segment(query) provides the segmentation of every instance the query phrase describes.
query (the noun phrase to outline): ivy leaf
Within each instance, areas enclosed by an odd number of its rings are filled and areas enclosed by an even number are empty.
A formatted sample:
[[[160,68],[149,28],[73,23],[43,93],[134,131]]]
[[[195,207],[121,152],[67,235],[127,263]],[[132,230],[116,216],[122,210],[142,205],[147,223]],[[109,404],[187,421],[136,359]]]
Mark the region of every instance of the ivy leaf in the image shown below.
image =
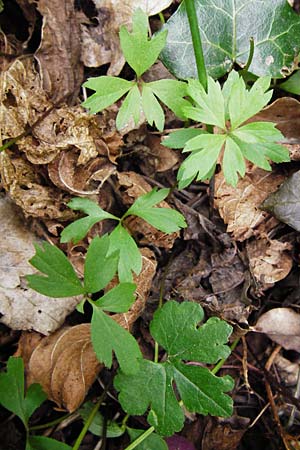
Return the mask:
[[[120,282],[132,282],[132,270],[138,275],[142,268],[142,257],[138,248],[134,240],[125,228],[121,224],[117,224],[119,225],[114,229],[110,235],[110,240],[109,255],[119,251],[118,271],[118,275]]]
[[[212,77],[219,78],[229,72],[235,62],[243,68],[248,59],[250,47],[250,38],[254,39],[254,55],[248,71],[259,76],[269,75],[273,78],[282,78],[287,72],[293,72],[295,56],[299,55],[300,43],[300,18],[293,10],[286,0],[263,1],[249,0],[234,0],[229,2],[225,0],[213,0],[209,2],[205,0],[195,0],[195,6],[198,19],[206,68]],[[168,32],[167,41],[160,57],[169,70],[179,79],[197,78],[197,72],[190,30],[186,10],[185,2],[183,1],[177,10],[166,23],[165,28]]]
[[[7,369],[6,373],[0,373],[0,404],[20,418],[27,429],[28,420],[33,413],[47,397],[40,385],[36,384],[31,385],[27,391],[26,396],[24,393],[24,366],[22,358],[10,357],[7,363]]]
[[[90,244],[86,255],[84,269],[84,288],[86,293],[95,293],[103,289],[111,281],[117,270],[118,258],[118,254],[114,253],[107,257],[109,246],[109,235],[105,235],[101,237],[95,237]]]
[[[169,189],[165,189],[157,190],[155,187],[153,190],[139,197],[129,209],[124,216],[134,215],[140,217],[156,228],[166,233],[170,233],[175,232],[187,226],[183,215],[176,211],[170,208],[159,207],[153,208],[155,206],[167,197],[169,193]]]
[[[150,39],[148,39],[148,15],[139,8],[133,14],[132,34],[123,26],[121,27],[119,32],[121,47],[126,60],[139,77],[150,67],[154,64],[158,57],[166,42],[167,32],[166,30],[154,36]]]
[[[136,289],[136,285],[133,283],[119,283],[119,284],[107,292],[99,299],[93,302],[95,305],[99,307],[103,310],[111,312],[120,313],[127,312],[130,307],[135,299],[134,293]]]
[[[118,131],[127,126],[132,116],[133,118],[134,124],[137,125],[140,119],[141,107],[141,97],[139,89],[136,83],[130,90],[122,104],[119,110],[116,120],[116,126]]]
[[[220,358],[228,356],[230,350],[225,344],[232,330],[229,325],[217,318],[212,318],[202,327],[197,328],[198,321],[203,319],[203,311],[200,305],[188,302],[178,303],[170,301],[155,313],[150,328],[152,336],[167,350],[167,361],[163,363],[156,363],[145,360],[139,361],[139,369],[135,374],[131,375],[119,372],[115,379],[115,387],[120,391],[119,400],[124,410],[128,413],[134,415],[141,415],[150,407],[148,421],[160,435],[169,436],[183,427],[184,415],[174,390],[174,382],[176,386],[176,390],[184,405],[189,411],[220,416],[228,416],[232,414],[232,399],[224,393],[233,388],[233,381],[230,376],[216,377],[206,368],[199,365],[187,365],[183,361],[190,360],[197,362],[217,362]]]
[[[105,211],[93,201],[88,199],[84,198],[77,197],[72,199],[67,205],[72,209],[82,211],[89,216],[77,220],[72,223],[65,228],[61,234],[61,243],[65,243],[71,241],[75,244],[84,238],[92,226],[96,224],[96,223],[105,219],[111,219],[119,221],[119,218]]]
[[[43,436],[29,436],[28,441],[26,446],[26,450],[72,450],[72,447],[64,443],[60,442],[55,439]]]
[[[93,308],[93,312],[91,324],[91,338],[96,355],[100,362],[104,363],[106,367],[110,368],[112,364],[112,352],[114,352],[121,368],[125,374],[134,374],[138,369],[138,362],[142,356],[138,344],[132,335],[98,307],[92,303]]]
[[[96,92],[81,104],[86,108],[89,109],[91,113],[96,113],[101,111],[114,103],[118,100],[124,95],[135,85],[135,81],[128,81],[117,77],[102,76],[98,77],[90,78],[82,85],[87,88],[95,91]]]
[[[69,297],[79,295],[84,293],[84,289],[73,267],[64,253],[57,247],[46,242],[44,242],[41,246],[35,245],[36,254],[29,260],[30,264],[47,276],[43,276],[35,274],[26,276],[29,286],[41,294],[53,297]]]

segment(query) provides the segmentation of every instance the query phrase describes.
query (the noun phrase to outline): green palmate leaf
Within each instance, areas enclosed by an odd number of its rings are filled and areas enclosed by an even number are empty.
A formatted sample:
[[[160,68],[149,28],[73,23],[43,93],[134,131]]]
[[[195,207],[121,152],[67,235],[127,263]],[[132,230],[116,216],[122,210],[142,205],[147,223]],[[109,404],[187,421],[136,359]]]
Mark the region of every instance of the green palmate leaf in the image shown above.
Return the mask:
[[[182,428],[184,420],[184,414],[174,390],[174,383],[185,408],[192,412],[222,416],[229,416],[232,412],[232,400],[225,393],[233,388],[233,380],[227,376],[220,378],[212,374],[207,368],[196,365],[185,365],[183,361],[190,360],[197,362],[214,362],[223,357],[227,357],[230,352],[229,348],[225,345],[232,330],[230,326],[216,318],[210,319],[203,327],[197,328],[198,322],[203,319],[203,311],[199,304],[186,302],[179,304],[175,302],[168,302],[163,308],[155,313],[150,329],[153,336],[167,351],[167,361],[163,363],[155,363],[145,360],[139,361],[139,369],[135,374],[130,375],[119,372],[115,380],[115,387],[120,391],[119,400],[124,410],[130,414],[142,414],[150,407],[148,421],[156,430],[160,434],[166,436],[171,435]]]
[[[140,119],[141,107],[141,97],[139,89],[136,83],[130,90],[122,104],[121,108],[119,110],[116,121],[116,126],[118,130],[119,130],[127,126],[130,121],[131,117],[132,117],[135,125],[137,125]]]
[[[110,235],[110,240],[109,255],[119,251],[118,271],[118,275],[120,282],[132,282],[132,271],[138,275],[142,268],[142,258],[139,250],[134,240],[125,228],[120,224],[113,230],[113,231]]]
[[[156,228],[166,233],[170,233],[175,232],[187,226],[185,220],[182,214],[177,211],[167,208],[153,207],[166,198],[169,193],[169,189],[165,189],[157,190],[155,187],[153,190],[139,197],[130,208],[129,208],[124,217],[130,215],[134,215],[142,218]]]
[[[142,105],[144,113],[148,123],[152,126],[156,126],[158,130],[162,132],[164,128],[165,119],[163,110],[148,84],[144,84],[142,91]]]
[[[95,305],[99,307],[103,310],[112,312],[119,313],[127,312],[131,306],[135,299],[134,293],[136,289],[136,285],[133,283],[120,283],[109,291],[105,293],[102,297],[94,302]]]
[[[170,148],[176,149],[180,149],[184,147],[185,145],[189,140],[202,134],[206,134],[207,132],[201,129],[191,128],[185,128],[187,129],[182,129],[172,132],[162,141],[162,145],[163,145]]]
[[[106,435],[107,438],[115,438],[120,436],[124,434],[126,428],[120,427],[116,422],[108,420],[106,423],[102,414],[98,411],[95,416],[89,428],[90,432],[97,436],[103,436],[104,425],[105,425]],[[89,418],[92,411],[95,406],[92,402],[87,402],[82,405],[78,411],[85,423],[86,423]]]
[[[188,101],[183,98],[188,95],[187,92],[187,84],[183,82],[177,80],[167,79],[163,79],[152,82],[146,84],[160,100],[170,109],[174,112],[177,117],[178,117],[184,120],[185,116],[183,112],[183,108],[190,105]]]
[[[184,150],[185,151],[192,151],[192,154],[182,163],[177,176],[179,183],[179,188],[181,189],[186,186],[196,177],[197,180],[204,180],[210,178],[215,169],[216,164],[223,145],[226,139],[225,135],[203,134],[188,141]]]
[[[91,338],[96,355],[100,362],[104,363],[106,367],[110,368],[112,364],[112,352],[114,352],[121,368],[124,373],[129,374],[135,373],[138,369],[138,361],[142,356],[136,341],[132,335],[98,307],[93,304],[93,314],[91,324]]]
[[[30,264],[44,274],[46,276],[36,275],[27,275],[26,278],[30,287],[43,295],[54,297],[66,297],[79,295],[84,293],[84,289],[71,264],[65,254],[57,247],[46,242],[44,242],[41,247],[37,245],[35,246],[36,254],[29,260]]]
[[[106,108],[114,103],[118,100],[124,95],[135,85],[135,81],[128,81],[117,77],[101,76],[99,77],[91,78],[82,85],[96,92],[81,104],[86,108],[89,109],[91,113],[96,113]]]
[[[243,177],[244,177],[246,169],[245,161],[242,153],[240,148],[233,139],[228,136],[226,140],[224,153],[222,165],[224,176],[227,183],[233,186],[236,186],[238,179],[238,173]]]
[[[153,433],[150,435],[134,448],[137,450],[168,450],[168,446],[162,437],[155,433]],[[145,430],[137,429],[135,429],[127,427],[127,431],[130,437],[131,442],[135,441],[139,437],[144,434]]]
[[[136,73],[139,78],[149,67],[150,67],[154,64],[165,44],[167,35],[167,30],[153,36],[150,40],[148,37],[148,17],[141,9],[137,9],[133,16],[132,34],[123,25],[120,29],[120,41],[122,50],[126,60]]]
[[[290,76],[288,80],[283,83],[282,82],[279,86],[279,88],[285,91],[296,95],[300,95],[300,71],[298,70],[291,76]]]
[[[47,397],[40,385],[34,384],[30,386],[25,397],[24,386],[24,366],[22,358],[10,357],[7,364],[7,369],[6,373],[0,373],[0,404],[10,411],[15,414],[21,419],[27,429],[28,420],[34,411],[36,410]]]
[[[225,106],[220,84],[209,77],[208,80],[208,87],[207,92],[198,80],[189,80],[187,89],[188,95],[195,101],[196,107],[188,106],[183,109],[185,116],[196,121],[217,126],[222,129],[225,129]]]
[[[282,78],[286,72],[291,72],[294,68],[294,60],[300,49],[300,17],[295,13],[286,0],[263,1],[251,0],[195,0],[195,4],[199,25],[206,68],[210,76],[218,78],[226,74],[232,67],[235,62],[244,67],[248,59],[250,47],[250,38],[254,39],[254,54],[249,71],[259,76],[268,75],[275,78]],[[180,79],[197,78],[197,72],[190,30],[186,10],[185,2],[183,1],[175,13],[168,21],[165,27],[168,31],[167,41],[161,55],[162,61],[175,76]]]
[[[64,443],[63,443],[51,438],[43,436],[30,436],[28,439],[27,445],[26,446],[26,450],[72,450],[72,447]]]
[[[89,216],[77,220],[72,223],[65,228],[61,234],[61,242],[63,243],[71,241],[75,243],[79,242],[80,240],[84,238],[92,226],[98,222],[107,219],[120,220],[117,217],[105,211],[98,206],[95,202],[85,198],[77,198],[73,198],[68,204],[69,207],[74,210],[79,210],[83,212]]]
[[[101,237],[95,237],[90,244],[86,256],[84,268],[84,288],[87,293],[95,293],[103,289],[112,279],[116,273],[118,262],[118,253],[115,253],[108,256],[107,255],[110,243],[108,234]]]
[[[231,133],[232,137],[236,137],[246,143],[256,143],[263,142],[263,143],[280,141],[284,138],[281,132],[276,128],[274,123],[268,122],[253,122],[246,125],[240,127],[235,130]]]

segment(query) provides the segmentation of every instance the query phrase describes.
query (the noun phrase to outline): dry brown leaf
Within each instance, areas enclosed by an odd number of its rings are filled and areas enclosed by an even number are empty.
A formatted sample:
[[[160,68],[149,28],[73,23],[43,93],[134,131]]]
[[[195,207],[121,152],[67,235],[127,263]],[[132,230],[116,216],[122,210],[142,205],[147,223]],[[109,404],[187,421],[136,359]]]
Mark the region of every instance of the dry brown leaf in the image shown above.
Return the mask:
[[[39,65],[39,69],[44,89],[50,98],[54,101],[65,98],[76,99],[81,85],[83,81],[83,65],[80,58],[81,54],[80,27],[75,13],[74,0],[53,0],[50,2],[46,0],[39,0],[37,4],[35,0],[29,0],[29,3],[34,3],[42,17],[42,32],[41,41],[39,47],[35,53],[35,57]]]
[[[252,166],[248,171],[243,179],[240,180],[235,188],[226,183],[222,173],[216,174],[215,195],[215,207],[218,208],[220,214],[227,226],[227,231],[232,233],[235,240],[242,241],[249,238],[254,235],[256,236],[273,228],[273,226],[279,222],[266,212],[258,209],[262,202],[267,198],[270,193],[276,191],[285,178],[283,174],[281,174],[275,170],[268,172]]]
[[[281,354],[277,354],[274,360],[274,364],[280,377],[283,382],[285,386],[295,386],[297,383],[300,368],[299,363],[295,362],[292,362],[286,358],[284,358]]]
[[[288,252],[292,247],[290,243],[283,243],[274,239],[270,239],[266,236],[262,236],[258,239],[248,242],[246,246],[249,262],[250,270],[258,285],[259,289],[265,290],[273,286],[277,282],[286,277],[292,268],[293,262],[291,255]]]
[[[11,328],[17,330],[35,330],[45,334],[55,331],[64,321],[65,317],[74,310],[81,297],[75,297],[59,299],[50,298],[40,294],[28,288],[24,276],[36,272],[28,261],[35,253],[34,244],[36,237],[25,228],[23,219],[18,213],[15,206],[6,198],[1,198],[0,203],[1,229],[0,233],[2,237],[0,245],[0,258],[1,262],[0,271],[0,312],[2,316],[0,322],[4,323]]]
[[[140,158],[141,160],[140,165],[141,171],[149,176],[153,175],[157,172],[163,172],[168,170],[174,167],[178,163],[180,158],[178,152],[161,145],[161,139],[159,136],[148,134],[145,141],[145,151],[141,154]]]
[[[209,418],[206,426],[204,432],[202,442],[202,448],[206,450],[236,450],[239,446],[241,440],[244,434],[247,430],[250,420],[248,417],[240,417],[235,415],[235,416],[228,418]]]
[[[102,65],[110,63],[110,67],[108,71],[108,75],[118,75],[122,69],[125,62],[123,54],[120,47],[119,34],[120,25],[124,25],[130,28],[132,21],[132,16],[135,9],[140,8],[150,16],[158,13],[169,6],[173,0],[93,0],[97,11],[97,15],[98,25],[92,24],[85,24],[86,20],[82,20],[81,29],[82,52],[81,57],[86,67],[98,67]]]
[[[180,235],[176,232],[169,234],[164,233],[158,230],[139,217],[131,216],[125,220],[126,227],[130,230],[130,233],[137,237],[142,245],[151,243],[151,244],[168,249],[173,247],[175,239]],[[130,206],[137,198],[151,190],[151,186],[146,182],[142,176],[134,172],[121,172],[117,174],[119,185],[122,191],[122,199],[126,206]],[[166,201],[163,201],[157,206],[166,208],[170,207]]]
[[[255,326],[251,328],[254,331],[267,334],[269,338],[287,350],[294,350],[300,353],[300,315],[290,308],[274,308],[261,315]]]

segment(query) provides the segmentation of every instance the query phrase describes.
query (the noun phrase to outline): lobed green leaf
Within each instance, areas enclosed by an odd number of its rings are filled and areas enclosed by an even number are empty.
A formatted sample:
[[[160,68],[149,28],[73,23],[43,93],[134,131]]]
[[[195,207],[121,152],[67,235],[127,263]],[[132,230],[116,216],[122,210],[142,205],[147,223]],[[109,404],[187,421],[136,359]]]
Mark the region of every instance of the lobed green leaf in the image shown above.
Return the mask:
[[[127,312],[132,305],[135,300],[134,294],[137,286],[133,283],[120,283],[110,290],[106,292],[103,296],[94,302],[96,306],[105,311],[113,312],[118,313],[122,313]]]
[[[116,122],[116,126],[118,130],[120,130],[128,125],[130,121],[131,117],[132,117],[135,125],[137,125],[140,119],[141,107],[141,97],[139,89],[136,83],[130,90],[123,102],[121,106],[117,115]]]

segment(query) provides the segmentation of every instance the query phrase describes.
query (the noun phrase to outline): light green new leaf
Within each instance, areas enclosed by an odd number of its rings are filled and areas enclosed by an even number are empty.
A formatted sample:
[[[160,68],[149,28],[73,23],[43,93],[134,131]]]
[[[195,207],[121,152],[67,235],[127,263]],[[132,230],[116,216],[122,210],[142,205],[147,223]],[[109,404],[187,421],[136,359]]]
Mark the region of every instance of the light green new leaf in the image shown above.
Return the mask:
[[[46,242],[44,242],[41,247],[37,245],[35,245],[36,254],[29,260],[30,264],[47,276],[43,276],[35,274],[26,276],[28,283],[31,288],[44,295],[54,297],[67,297],[79,295],[84,293],[84,289],[71,264],[65,254],[57,247]]]
[[[238,173],[243,177],[244,177],[246,169],[245,161],[242,153],[240,148],[232,138],[227,137],[225,145],[225,149],[222,163],[222,167],[225,179],[227,183],[235,187],[238,181]]]
[[[187,90],[188,95],[195,101],[196,105],[195,107],[189,106],[183,108],[183,111],[186,117],[199,122],[217,126],[222,129],[225,129],[225,107],[224,100],[219,82],[213,80],[212,78],[208,77],[208,82],[207,93],[205,90],[199,81],[200,80],[189,80]]]
[[[267,171],[271,171],[272,168],[267,159],[265,153],[264,145],[256,143],[247,143],[242,141],[235,138],[232,132],[232,137],[239,147],[244,157],[245,158],[257,166]]]
[[[202,134],[206,134],[207,132],[201,129],[191,128],[184,128],[170,133],[166,138],[165,137],[161,143],[161,144],[167,147],[174,149],[180,149],[184,147],[189,140]]]
[[[64,443],[48,437],[42,436],[29,436],[28,441],[26,446],[26,450],[72,450],[72,447]]]
[[[139,8],[133,13],[133,19],[132,34],[127,30],[125,26],[121,27],[119,32],[121,47],[126,60],[136,73],[139,78],[148,68],[149,68],[154,64],[158,57],[166,42],[167,32],[166,30],[155,35],[150,39],[148,39],[148,18],[145,12],[144,12]]]
[[[122,408],[130,415],[141,415],[150,407],[148,421],[160,435],[168,436],[181,429],[184,421],[183,411],[179,404],[177,392],[184,405],[189,411],[220,416],[230,416],[232,412],[232,401],[230,397],[224,394],[233,388],[233,380],[228,376],[220,378],[215,376],[206,368],[199,365],[187,365],[182,362],[190,359],[195,362],[214,361],[229,355],[230,351],[225,345],[232,330],[230,326],[217,318],[213,318],[201,327],[197,329],[197,322],[203,319],[203,311],[199,304],[187,302],[180,304],[170,301],[155,313],[150,329],[153,336],[167,351],[167,361],[163,363],[155,363],[145,360],[140,361],[138,373],[130,375],[119,372],[114,381],[116,389],[120,391],[119,398]]]
[[[120,282],[132,282],[132,270],[138,275],[142,268],[142,257],[140,252],[134,240],[125,228],[121,224],[117,224],[119,225],[114,229],[110,235],[110,240],[109,255],[119,251],[118,271],[118,275]]]
[[[147,121],[151,126],[155,125],[158,130],[162,132],[164,128],[165,119],[163,110],[159,103],[148,84],[144,84],[142,90],[142,107]]]
[[[130,90],[123,102],[119,110],[116,120],[116,126],[118,130],[120,130],[128,125],[130,121],[131,117],[132,117],[135,125],[137,125],[140,119],[141,107],[141,97],[139,89],[136,83]]]
[[[150,435],[134,448],[137,450],[168,450],[168,446],[164,439],[162,437],[155,433],[151,433],[151,435]],[[130,437],[131,442],[135,441],[135,440],[143,434],[144,434],[145,430],[139,429],[135,429],[127,427],[126,430],[128,433]]]
[[[65,228],[61,234],[61,243],[65,243],[71,241],[75,244],[84,238],[88,232],[96,223],[105,219],[111,219],[119,221],[119,218],[105,211],[93,201],[86,198],[77,197],[72,199],[68,204],[69,207],[74,210],[79,210],[83,212],[89,216],[77,220],[72,223]]]
[[[101,309],[106,311],[118,313],[122,313],[127,312],[135,300],[134,294],[137,286],[133,283],[119,283],[119,284],[107,292],[100,298],[93,303]]]
[[[288,149],[282,145],[280,145],[273,143],[266,143],[262,144],[258,144],[258,147],[262,149],[267,157],[271,160],[277,163],[288,162],[290,162],[290,155]]]
[[[174,112],[176,116],[182,119],[185,119],[185,115],[183,111],[183,107],[190,106],[190,104],[184,97],[188,96],[187,91],[187,84],[181,81],[169,79],[164,79],[151,82],[146,84],[162,102],[170,109]]]
[[[93,312],[91,324],[91,338],[94,350],[99,361],[105,364],[106,367],[110,368],[112,364],[112,352],[114,352],[118,361],[122,371],[127,374],[132,374],[137,372],[139,366],[138,363],[142,356],[138,344],[132,335],[98,307],[93,304]]]
[[[30,386],[25,397],[24,386],[24,366],[22,358],[10,357],[7,363],[7,371],[0,374],[0,404],[19,417],[27,428],[28,421],[33,412],[35,411],[47,397],[40,385],[34,384]]]
[[[248,124],[247,124],[238,128],[231,133],[231,135],[238,138],[246,143],[254,143],[265,142],[263,143],[272,142],[278,142],[284,138],[281,132],[276,128],[274,123],[270,122],[253,122]]]
[[[112,279],[117,271],[118,259],[118,253],[111,254],[110,256],[107,256],[110,241],[108,234],[101,237],[95,237],[91,242],[88,248],[85,260],[84,271],[84,288],[87,293],[95,293],[103,289]]]
[[[92,90],[97,91],[81,104],[86,108],[89,109],[91,113],[96,113],[103,110],[114,103],[118,100],[124,95],[134,86],[135,82],[133,81],[128,81],[118,77],[100,76],[101,77],[89,78],[83,85],[83,86]]]
[[[125,215],[126,218],[129,215],[134,215],[142,218],[150,224],[161,231],[168,233],[176,232],[187,226],[183,215],[177,211],[170,208],[158,207],[153,207],[166,198],[169,192],[169,189],[165,189],[157,190],[155,187],[153,190],[139,197],[128,210]]]

